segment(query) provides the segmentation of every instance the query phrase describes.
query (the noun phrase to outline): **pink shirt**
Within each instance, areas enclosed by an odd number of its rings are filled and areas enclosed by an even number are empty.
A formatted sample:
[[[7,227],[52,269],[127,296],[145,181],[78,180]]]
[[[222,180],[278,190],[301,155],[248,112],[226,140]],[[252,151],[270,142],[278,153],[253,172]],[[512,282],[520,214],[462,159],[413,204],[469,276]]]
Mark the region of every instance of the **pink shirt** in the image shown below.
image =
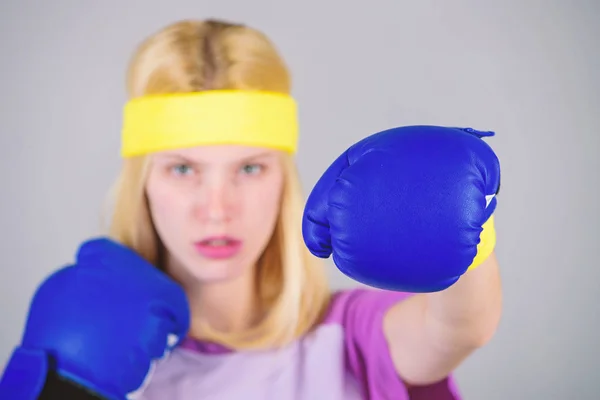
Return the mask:
[[[431,386],[408,390],[396,374],[383,332],[383,315],[390,306],[408,297],[407,293],[399,293],[359,288],[336,293],[323,323],[309,334],[280,350],[234,352],[215,344],[186,340],[165,359],[158,364],[148,385],[140,396],[141,400],[240,400],[381,400],[385,399],[404,400],[461,400],[452,377]]]

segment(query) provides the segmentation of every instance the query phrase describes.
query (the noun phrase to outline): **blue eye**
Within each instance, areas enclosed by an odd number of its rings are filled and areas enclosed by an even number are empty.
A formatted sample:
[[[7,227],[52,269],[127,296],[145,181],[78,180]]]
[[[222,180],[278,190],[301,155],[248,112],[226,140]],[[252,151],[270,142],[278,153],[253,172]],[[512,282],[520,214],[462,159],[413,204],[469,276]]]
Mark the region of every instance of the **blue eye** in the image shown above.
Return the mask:
[[[171,169],[174,174],[183,176],[191,174],[193,172],[192,168],[188,165],[182,164],[172,167]]]
[[[257,164],[247,164],[249,165],[245,165],[242,167],[242,171],[244,174],[253,175],[260,173],[262,170],[262,166]]]

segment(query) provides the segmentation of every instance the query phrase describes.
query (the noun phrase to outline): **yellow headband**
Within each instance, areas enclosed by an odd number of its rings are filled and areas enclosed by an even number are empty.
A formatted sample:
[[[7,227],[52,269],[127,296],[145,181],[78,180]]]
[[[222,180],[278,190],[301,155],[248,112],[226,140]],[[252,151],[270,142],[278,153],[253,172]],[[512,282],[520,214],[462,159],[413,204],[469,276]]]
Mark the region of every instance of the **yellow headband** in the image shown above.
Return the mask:
[[[231,144],[273,148],[293,153],[297,150],[298,126],[296,104],[292,96],[268,92],[233,90],[213,90],[201,92],[161,95],[150,95],[134,99],[125,104],[124,113],[121,153],[123,157],[128,157],[166,150],[204,145]]]

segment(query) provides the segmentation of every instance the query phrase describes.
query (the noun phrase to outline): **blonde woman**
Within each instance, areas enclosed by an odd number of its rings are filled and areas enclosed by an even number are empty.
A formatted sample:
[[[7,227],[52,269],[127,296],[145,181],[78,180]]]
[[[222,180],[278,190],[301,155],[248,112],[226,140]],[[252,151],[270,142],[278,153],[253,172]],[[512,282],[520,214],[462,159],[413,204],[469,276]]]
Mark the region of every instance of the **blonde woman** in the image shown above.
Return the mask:
[[[0,385],[0,397],[15,399],[279,399],[432,399],[461,399],[451,376],[458,364],[493,337],[501,312],[501,293],[494,247],[493,217],[499,183],[498,161],[481,138],[492,134],[468,129],[429,127],[402,127],[367,137],[335,160],[304,202],[293,158],[298,138],[289,72],[270,40],[253,28],[221,21],[180,21],[155,33],[139,46],[129,66],[127,84],[130,100],[125,109],[122,153],[125,161],[114,194],[114,211],[109,238],[92,239],[80,245],[74,265],[57,271],[42,284],[33,299],[22,343],[15,350]],[[332,257],[342,272],[371,287],[330,292],[321,258]]]

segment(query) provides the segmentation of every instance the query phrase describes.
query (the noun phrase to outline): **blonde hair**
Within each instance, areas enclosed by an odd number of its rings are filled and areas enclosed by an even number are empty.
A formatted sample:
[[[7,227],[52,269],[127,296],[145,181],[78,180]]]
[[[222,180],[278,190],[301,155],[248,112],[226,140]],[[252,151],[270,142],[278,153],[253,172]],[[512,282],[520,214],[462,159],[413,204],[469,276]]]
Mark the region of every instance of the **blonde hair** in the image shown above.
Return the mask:
[[[169,25],[145,40],[134,54],[128,69],[127,86],[130,98],[153,94],[191,92],[220,89],[264,90],[290,94],[291,86],[288,70],[272,44],[262,33],[242,25],[213,20],[199,21],[186,20]],[[230,334],[217,331],[208,326],[203,327],[200,339],[218,342],[232,348],[241,349],[283,346],[311,330],[319,321],[330,300],[330,293],[324,268],[320,260],[311,255],[304,244],[301,235],[301,217],[304,201],[296,167],[291,157],[284,157],[283,164],[286,176],[279,215],[273,235],[258,263],[256,282],[260,304],[266,316],[258,325],[241,334]],[[125,159],[121,173],[113,192],[114,209],[110,229],[112,237],[137,251],[143,258],[160,267],[164,248],[153,226],[144,189],[147,172],[147,156]]]

